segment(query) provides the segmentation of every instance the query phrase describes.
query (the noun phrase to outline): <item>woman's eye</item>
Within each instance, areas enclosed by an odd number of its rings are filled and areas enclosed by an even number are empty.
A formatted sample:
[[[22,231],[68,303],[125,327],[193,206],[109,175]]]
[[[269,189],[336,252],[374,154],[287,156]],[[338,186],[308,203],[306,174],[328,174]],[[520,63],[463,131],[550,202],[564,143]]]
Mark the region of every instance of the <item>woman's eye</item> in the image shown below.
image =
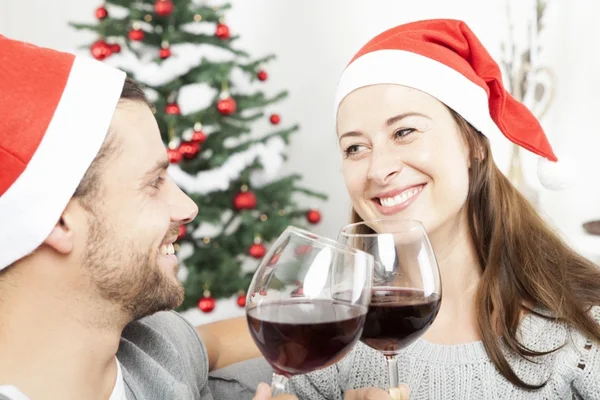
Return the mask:
[[[403,128],[405,129],[400,129],[395,131],[394,133],[394,137],[400,139],[402,139],[406,137],[415,131],[415,129],[411,128]]]
[[[364,146],[358,145],[350,145],[352,146],[348,146],[344,151],[344,154],[346,157],[351,156],[355,154],[360,151],[360,148]]]

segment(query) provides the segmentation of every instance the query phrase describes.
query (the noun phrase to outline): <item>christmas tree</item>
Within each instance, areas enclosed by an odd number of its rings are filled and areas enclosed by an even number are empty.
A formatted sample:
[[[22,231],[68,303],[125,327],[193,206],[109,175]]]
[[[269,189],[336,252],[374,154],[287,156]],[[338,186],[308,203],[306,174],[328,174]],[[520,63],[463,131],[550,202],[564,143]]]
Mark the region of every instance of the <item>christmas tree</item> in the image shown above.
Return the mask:
[[[325,200],[325,196],[299,186],[300,175],[277,176],[285,160],[284,152],[292,134],[300,129],[298,125],[283,126],[283,119],[276,112],[275,105],[287,96],[286,90],[269,97],[262,90],[269,77],[264,66],[274,58],[273,54],[254,60],[245,52],[233,46],[237,37],[231,34],[224,18],[230,4],[208,6],[205,1],[179,0],[107,0],[94,11],[97,22],[91,24],[71,23],[77,30],[90,30],[96,33],[93,43],[85,43],[86,54],[121,69],[142,85],[152,103],[171,164],[169,172],[177,184],[199,205],[199,215],[194,221],[181,229],[178,249],[186,295],[182,309],[198,306],[202,311],[209,312],[215,307],[215,299],[238,295],[238,305],[244,306],[246,289],[259,260],[265,255],[267,246],[289,225],[303,226],[307,222],[315,224],[322,219],[318,210],[300,206],[296,195]]]

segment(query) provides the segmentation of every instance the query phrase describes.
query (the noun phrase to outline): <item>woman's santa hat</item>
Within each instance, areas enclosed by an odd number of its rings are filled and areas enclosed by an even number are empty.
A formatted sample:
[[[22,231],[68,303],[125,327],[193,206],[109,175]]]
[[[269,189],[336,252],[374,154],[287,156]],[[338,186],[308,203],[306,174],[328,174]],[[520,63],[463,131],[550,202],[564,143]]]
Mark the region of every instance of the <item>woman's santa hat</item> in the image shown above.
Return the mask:
[[[9,39],[0,35],[0,270],[29,254],[42,244],[56,224],[90,165],[95,158],[104,141],[125,81],[125,73],[93,60]]]
[[[341,102],[351,92],[361,87],[378,84],[396,84],[411,87],[429,94],[448,106],[459,114],[480,132],[491,139],[500,132],[508,140],[540,156],[538,167],[538,176],[545,188],[558,189],[565,187],[569,180],[557,165],[558,160],[539,122],[529,109],[510,95],[503,86],[500,68],[464,21],[445,19],[435,19],[415,22],[398,26],[379,34],[362,47],[346,67],[339,81],[335,102],[336,115]]]

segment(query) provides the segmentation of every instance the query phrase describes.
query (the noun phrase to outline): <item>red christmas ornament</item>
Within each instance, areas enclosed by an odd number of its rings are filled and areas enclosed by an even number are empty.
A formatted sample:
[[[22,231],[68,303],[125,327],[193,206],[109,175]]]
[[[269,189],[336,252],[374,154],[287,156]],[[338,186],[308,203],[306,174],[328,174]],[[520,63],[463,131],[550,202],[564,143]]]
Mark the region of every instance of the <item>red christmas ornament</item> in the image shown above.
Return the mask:
[[[121,49],[121,46],[119,44],[115,43],[115,44],[110,45],[110,49],[112,53],[120,53]]]
[[[249,255],[253,257],[253,258],[260,259],[265,256],[266,252],[266,250],[265,246],[259,243],[256,243],[251,246],[250,247],[248,251]]]
[[[268,75],[266,71],[262,70],[257,73],[257,78],[261,81],[266,81],[268,77]]]
[[[161,48],[159,51],[159,57],[164,60],[165,59],[169,58],[172,54],[172,53],[169,47],[165,47],[167,48]]]
[[[97,8],[95,12],[95,15],[98,20],[102,20],[108,17],[108,13],[107,9],[103,6],[101,6]]]
[[[164,17],[169,16],[174,10],[174,3],[170,0],[157,0],[154,5],[154,9],[157,15]]]
[[[281,119],[279,115],[277,114],[272,114],[270,117],[270,122],[274,125],[280,124],[279,123]]]
[[[178,240],[184,237],[186,233],[186,226],[184,225],[180,225],[179,229],[179,233],[177,238]]]
[[[254,193],[250,191],[241,192],[236,194],[233,200],[233,204],[236,210],[250,209],[254,209],[256,207],[257,201],[256,197]]]
[[[210,291],[206,290],[204,292],[203,298],[199,300],[198,304],[197,305],[199,309],[203,312],[208,313],[214,310],[216,303],[215,299],[211,296]]]
[[[165,108],[165,113],[169,115],[180,115],[181,113],[181,111],[179,105],[176,103],[169,103]]]
[[[91,45],[90,49],[92,54],[94,58],[101,61],[105,59],[112,54],[111,49],[111,47],[106,41],[102,40],[98,40]]]
[[[230,30],[228,26],[222,23],[219,23],[216,28],[215,34],[219,39],[224,40],[229,39],[230,37]]]
[[[320,222],[321,219],[321,215],[319,211],[315,210],[310,210],[306,213],[306,217],[309,223],[310,222],[312,224],[316,224]]]
[[[199,130],[200,131],[194,131],[192,137],[192,142],[198,143],[200,145],[205,142],[205,141],[207,137],[205,133],[203,131]]]
[[[180,145],[179,150],[183,157],[187,158],[185,159],[190,159],[194,158],[199,151],[201,146],[197,143],[193,142],[185,142]]]
[[[129,39],[133,41],[142,41],[145,35],[144,31],[140,29],[136,29],[132,28],[129,32],[128,35]]]
[[[246,305],[246,296],[244,292],[240,292],[237,298],[237,305],[242,308],[244,308]]]
[[[176,149],[167,149],[167,153],[170,163],[176,164],[180,162],[182,159],[182,155],[180,151]]]
[[[237,105],[235,101],[232,97],[221,98],[217,103],[217,108],[219,112],[223,115],[229,115],[233,114],[236,110]]]

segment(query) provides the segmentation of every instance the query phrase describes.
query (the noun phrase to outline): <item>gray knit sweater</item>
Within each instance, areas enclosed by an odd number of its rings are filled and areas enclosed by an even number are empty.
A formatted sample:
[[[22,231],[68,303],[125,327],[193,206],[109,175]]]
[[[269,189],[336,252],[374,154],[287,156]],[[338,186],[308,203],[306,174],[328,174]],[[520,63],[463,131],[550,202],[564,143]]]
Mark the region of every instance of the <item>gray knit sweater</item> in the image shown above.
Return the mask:
[[[534,391],[527,391],[514,386],[499,373],[487,355],[482,342],[457,345],[438,345],[421,339],[400,353],[398,362],[400,382],[408,384],[411,389],[411,400],[450,400],[454,399],[469,400],[496,399],[600,399],[600,350],[598,344],[588,340],[578,332],[562,324],[530,314],[522,319],[518,333],[520,341],[530,349],[540,351],[555,349],[563,345],[560,349],[548,355],[536,357],[534,363],[522,359],[504,349],[507,359],[519,377],[526,382],[536,384],[548,381],[544,388]],[[387,368],[385,360],[381,354],[360,343],[351,353],[334,366],[302,376],[297,376],[290,381],[289,390],[303,400],[342,400],[345,390],[366,387],[387,387]],[[600,320],[600,308],[593,308],[595,319]]]

